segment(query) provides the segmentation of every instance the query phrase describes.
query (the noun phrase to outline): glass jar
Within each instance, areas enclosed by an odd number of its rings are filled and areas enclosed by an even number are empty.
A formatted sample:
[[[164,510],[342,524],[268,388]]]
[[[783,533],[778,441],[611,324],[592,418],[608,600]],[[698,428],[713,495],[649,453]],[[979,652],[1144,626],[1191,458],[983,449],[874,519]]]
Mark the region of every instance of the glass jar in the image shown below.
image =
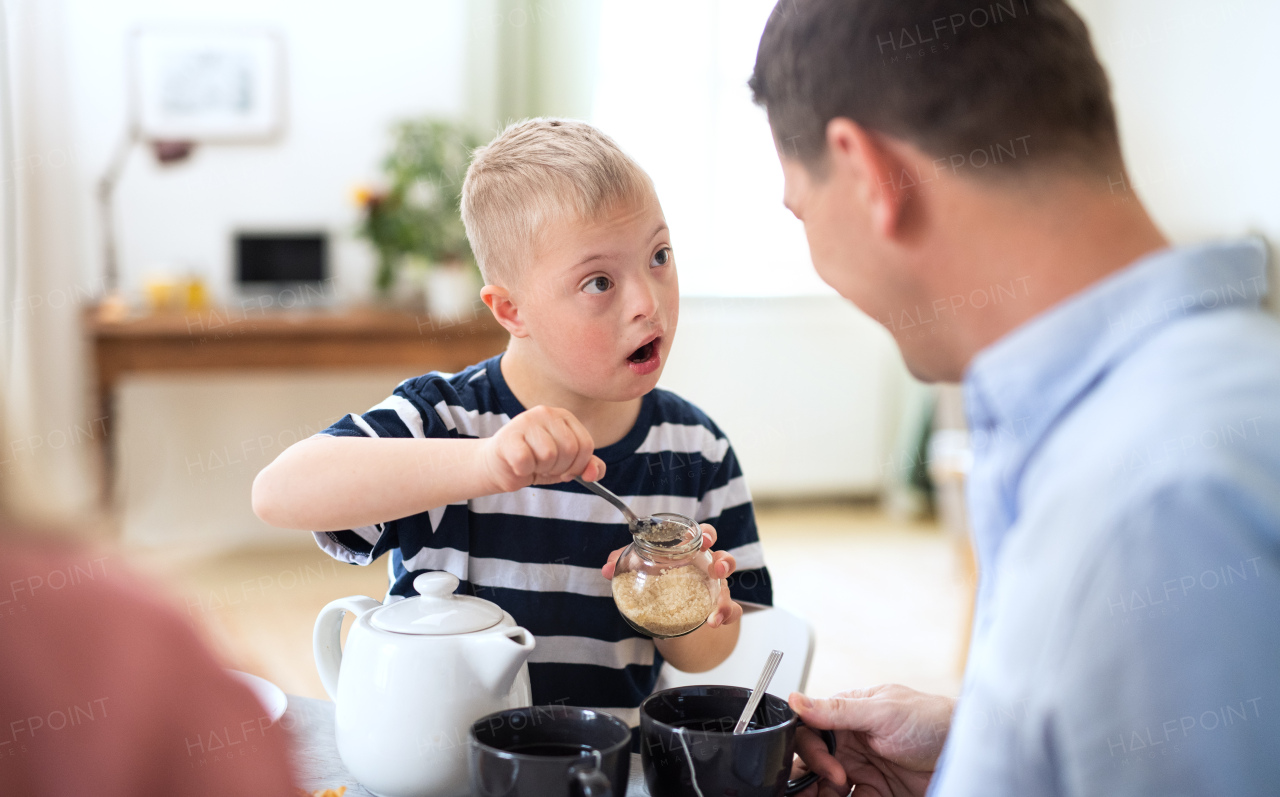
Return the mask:
[[[633,541],[619,556],[612,581],[612,590],[615,602],[624,619],[639,632],[655,638],[672,638],[690,633],[706,622],[716,606],[721,587],[720,581],[708,575],[713,559],[708,551],[702,551],[702,534],[699,524],[691,519],[674,513],[659,513],[650,517],[657,523],[643,525],[633,532]]]

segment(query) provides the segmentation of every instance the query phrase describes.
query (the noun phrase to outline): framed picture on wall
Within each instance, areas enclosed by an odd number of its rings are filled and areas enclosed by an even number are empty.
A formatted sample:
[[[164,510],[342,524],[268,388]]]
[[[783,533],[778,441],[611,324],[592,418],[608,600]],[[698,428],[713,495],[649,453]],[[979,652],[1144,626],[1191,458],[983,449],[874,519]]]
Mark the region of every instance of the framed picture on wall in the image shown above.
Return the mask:
[[[252,29],[197,29],[143,28],[132,36],[132,121],[137,135],[144,140],[246,142],[267,140],[279,136],[284,126],[284,73],[282,39],[272,31]]]

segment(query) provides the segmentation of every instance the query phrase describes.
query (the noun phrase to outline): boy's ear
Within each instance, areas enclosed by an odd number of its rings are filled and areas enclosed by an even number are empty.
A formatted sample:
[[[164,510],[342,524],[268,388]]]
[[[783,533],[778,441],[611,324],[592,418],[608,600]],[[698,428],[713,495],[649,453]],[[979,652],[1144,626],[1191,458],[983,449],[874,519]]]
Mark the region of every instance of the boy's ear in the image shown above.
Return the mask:
[[[520,338],[528,336],[526,331],[517,306],[506,288],[495,285],[486,285],[481,289],[480,296],[497,320],[513,337]]]

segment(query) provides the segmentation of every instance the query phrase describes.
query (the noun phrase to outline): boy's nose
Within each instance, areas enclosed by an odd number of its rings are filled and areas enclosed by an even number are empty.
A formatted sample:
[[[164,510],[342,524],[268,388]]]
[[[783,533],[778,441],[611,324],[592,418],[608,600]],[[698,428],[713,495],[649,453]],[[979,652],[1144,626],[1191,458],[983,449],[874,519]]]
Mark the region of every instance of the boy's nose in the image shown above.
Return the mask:
[[[646,279],[637,281],[632,288],[630,306],[634,319],[647,319],[657,314],[659,304],[657,288],[651,281]]]

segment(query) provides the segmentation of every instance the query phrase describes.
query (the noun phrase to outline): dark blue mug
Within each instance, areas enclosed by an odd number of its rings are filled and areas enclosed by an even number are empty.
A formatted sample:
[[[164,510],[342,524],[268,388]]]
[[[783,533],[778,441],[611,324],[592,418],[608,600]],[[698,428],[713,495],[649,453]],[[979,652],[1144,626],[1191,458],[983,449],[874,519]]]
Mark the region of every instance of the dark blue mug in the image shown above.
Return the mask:
[[[554,705],[515,709],[488,714],[472,724],[469,734],[469,761],[472,796],[480,797],[624,797],[629,779],[631,731],[625,723],[610,714],[589,709]]]
[[[782,698],[765,693],[743,734],[733,735],[733,730],[753,691],[747,688],[709,685],[679,687],[654,693],[640,705],[642,765],[650,794],[674,797],[733,794],[742,797],[776,797],[798,793],[816,781],[819,776],[812,771],[795,780],[789,780],[795,751],[795,735],[803,722]],[[820,733],[832,754],[837,744],[833,732],[824,730]]]

